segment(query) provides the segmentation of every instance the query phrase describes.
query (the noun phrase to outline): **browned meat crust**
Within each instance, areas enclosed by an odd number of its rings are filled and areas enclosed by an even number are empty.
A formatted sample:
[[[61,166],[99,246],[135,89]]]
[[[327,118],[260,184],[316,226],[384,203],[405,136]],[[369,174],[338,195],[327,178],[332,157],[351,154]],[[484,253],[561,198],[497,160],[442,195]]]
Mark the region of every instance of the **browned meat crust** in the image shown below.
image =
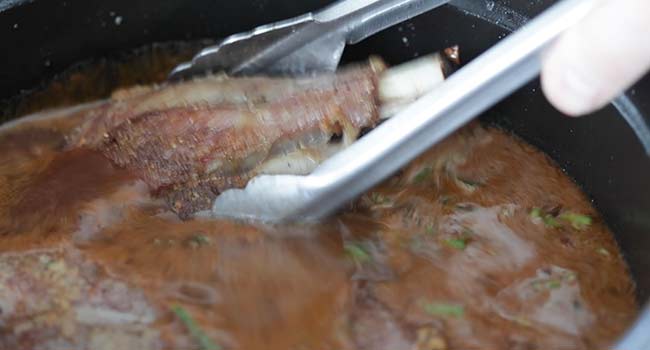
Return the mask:
[[[197,211],[208,209],[215,196],[225,189],[242,186],[259,172],[259,166],[271,157],[280,156],[285,150],[278,146],[284,142],[316,137],[316,144],[300,143],[297,148],[324,147],[333,134],[342,134],[354,140],[362,128],[374,126],[378,119],[376,96],[378,70],[375,64],[348,68],[338,74],[297,80],[262,78],[230,79],[213,77],[163,88],[139,88],[116,94],[113,102],[94,112],[94,117],[84,124],[70,140],[70,146],[88,146],[99,149],[117,165],[133,170],[147,183],[152,191],[165,197],[172,209],[184,218]]]

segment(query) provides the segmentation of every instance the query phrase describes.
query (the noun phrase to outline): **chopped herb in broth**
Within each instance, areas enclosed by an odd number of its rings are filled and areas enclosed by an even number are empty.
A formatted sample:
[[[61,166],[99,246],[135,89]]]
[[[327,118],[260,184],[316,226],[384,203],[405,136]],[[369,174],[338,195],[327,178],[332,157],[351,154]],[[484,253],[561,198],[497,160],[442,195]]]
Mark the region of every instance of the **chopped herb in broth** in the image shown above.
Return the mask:
[[[427,167],[422,168],[416,175],[413,179],[414,183],[421,183],[430,178],[432,173],[432,168],[427,166]]]
[[[463,250],[466,248],[467,244],[466,240],[462,238],[455,238],[451,239],[447,239],[444,241],[448,246],[458,250]]]
[[[449,303],[433,303],[425,302],[421,305],[426,313],[434,316],[451,317],[463,317],[464,313],[464,307],[461,305]]]
[[[366,251],[362,244],[356,243],[345,243],[344,248],[345,252],[349,255],[354,262],[359,263],[363,263],[370,262],[372,258],[370,254]]]
[[[579,230],[583,230],[591,225],[592,221],[591,217],[584,215],[571,212],[565,212],[561,214],[560,213],[559,218],[569,223],[574,228]]]
[[[171,308],[174,313],[187,329],[189,332],[199,345],[199,350],[221,350],[221,347],[214,343],[197,324],[187,311],[181,306],[176,305]]]

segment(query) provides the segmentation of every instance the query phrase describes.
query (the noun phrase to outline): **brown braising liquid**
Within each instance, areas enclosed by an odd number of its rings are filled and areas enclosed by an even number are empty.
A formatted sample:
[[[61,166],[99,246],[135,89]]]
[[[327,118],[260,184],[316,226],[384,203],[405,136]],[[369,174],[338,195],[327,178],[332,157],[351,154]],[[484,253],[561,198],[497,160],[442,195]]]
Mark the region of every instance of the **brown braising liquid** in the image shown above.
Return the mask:
[[[393,350],[512,349],[606,349],[632,321],[637,311],[633,283],[610,231],[582,192],[548,157],[516,138],[494,128],[470,125],[446,140],[336,216],[316,225],[271,226],[221,220],[179,220],[162,202],[152,197],[143,182],[125,170],[116,168],[100,154],[89,150],[63,151],[64,136],[78,121],[37,121],[0,133],[0,324],[0,349],[259,349],[272,350],[333,349]]]

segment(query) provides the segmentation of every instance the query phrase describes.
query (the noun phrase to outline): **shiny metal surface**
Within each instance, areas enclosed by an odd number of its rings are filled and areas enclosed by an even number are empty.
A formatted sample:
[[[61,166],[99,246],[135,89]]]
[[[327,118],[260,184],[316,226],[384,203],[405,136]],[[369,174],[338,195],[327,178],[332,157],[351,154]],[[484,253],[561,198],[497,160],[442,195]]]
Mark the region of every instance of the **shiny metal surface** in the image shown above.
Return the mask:
[[[423,152],[535,77],[540,71],[539,52],[567,28],[583,17],[593,5],[593,0],[564,0],[549,9],[518,31],[506,38],[453,75],[438,88],[424,96],[344,150],[326,161],[309,176],[259,176],[251,180],[245,189],[234,189],[223,192],[216,200],[213,207],[213,215],[241,218],[254,218],[268,221],[317,219],[330,213],[386,178]]]
[[[258,27],[249,32],[232,35],[217,45],[204,49],[189,62],[179,65],[170,74],[170,79],[182,79],[212,71],[224,71],[232,75],[247,75],[263,72],[267,74],[303,74],[313,72],[333,72],[337,67],[346,44],[354,44],[382,30],[445,4],[450,0],[342,0],[318,12],[310,13],[287,20]]]

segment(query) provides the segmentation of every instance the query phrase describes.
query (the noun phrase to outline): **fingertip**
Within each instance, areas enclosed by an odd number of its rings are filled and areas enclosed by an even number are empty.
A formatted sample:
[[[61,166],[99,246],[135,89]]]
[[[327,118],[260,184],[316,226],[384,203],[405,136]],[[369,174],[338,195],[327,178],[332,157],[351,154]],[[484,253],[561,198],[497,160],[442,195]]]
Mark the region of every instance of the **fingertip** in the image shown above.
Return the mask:
[[[571,116],[578,116],[590,113],[601,108],[640,78],[650,69],[650,45],[645,45],[644,40],[650,33],[650,27],[647,23],[650,6],[650,0],[619,0],[617,1],[603,1],[579,24],[568,30],[550,47],[545,52],[542,58],[542,88],[548,100],[560,111]]]
[[[553,106],[564,114],[574,117],[582,116],[591,112],[600,107],[598,96],[598,84],[592,80],[588,73],[584,70],[584,66],[578,57],[573,54],[574,50],[571,43],[572,38],[569,36],[565,36],[546,52],[542,60],[542,68],[541,79],[542,89],[546,97]]]

